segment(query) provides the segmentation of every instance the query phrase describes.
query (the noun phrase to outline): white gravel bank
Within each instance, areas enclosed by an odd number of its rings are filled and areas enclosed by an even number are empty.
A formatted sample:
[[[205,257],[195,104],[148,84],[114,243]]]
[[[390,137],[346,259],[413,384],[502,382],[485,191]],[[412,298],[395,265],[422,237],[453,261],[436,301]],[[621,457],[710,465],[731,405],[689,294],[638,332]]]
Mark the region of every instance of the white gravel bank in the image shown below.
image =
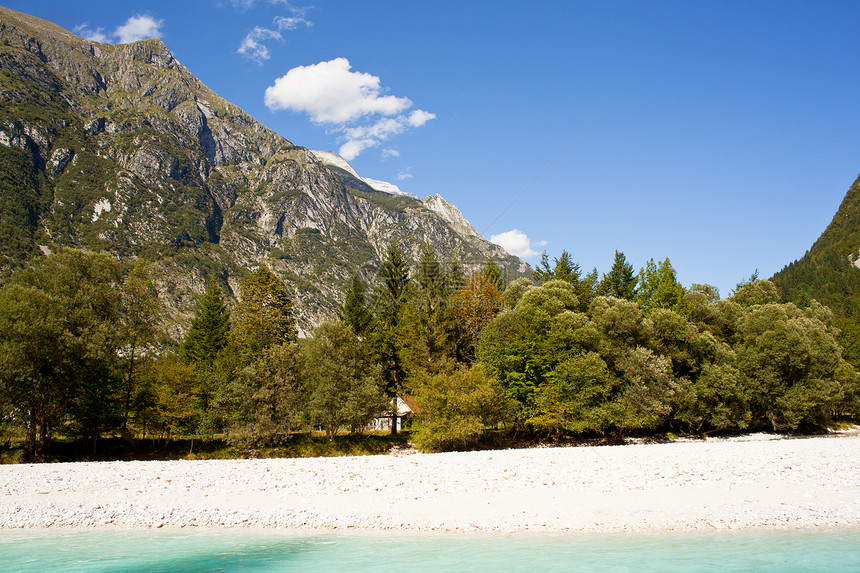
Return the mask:
[[[768,527],[860,527],[860,436],[854,435],[792,439],[748,438],[662,444],[329,458],[204,461],[82,463],[0,466],[0,528],[105,526],[128,527],[267,527],[333,529],[477,530],[490,531],[604,531]]]

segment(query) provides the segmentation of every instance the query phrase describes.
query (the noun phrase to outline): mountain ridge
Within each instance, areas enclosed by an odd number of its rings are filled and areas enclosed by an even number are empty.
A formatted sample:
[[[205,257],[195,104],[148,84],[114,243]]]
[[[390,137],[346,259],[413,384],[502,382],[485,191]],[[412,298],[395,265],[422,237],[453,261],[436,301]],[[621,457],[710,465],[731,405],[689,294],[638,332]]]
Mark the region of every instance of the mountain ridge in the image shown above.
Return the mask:
[[[421,243],[428,241],[441,256],[458,260],[467,269],[476,268],[492,255],[512,279],[530,273],[529,266],[477,234],[457,209],[440,197],[430,201],[431,207],[415,197],[377,191],[368,181],[320,161],[311,150],[292,144],[210,89],[176,59],[159,38],[117,46],[87,41],[51,23],[0,7],[0,266],[7,273],[40,253],[69,245],[107,251],[130,260],[149,260],[154,282],[172,318],[170,333],[177,340],[187,326],[194,302],[211,276],[220,281],[229,298],[235,299],[242,276],[251,268],[266,263],[287,285],[295,302],[298,324],[303,333],[337,312],[344,282],[354,271],[371,283],[385,247],[394,241],[416,259]]]

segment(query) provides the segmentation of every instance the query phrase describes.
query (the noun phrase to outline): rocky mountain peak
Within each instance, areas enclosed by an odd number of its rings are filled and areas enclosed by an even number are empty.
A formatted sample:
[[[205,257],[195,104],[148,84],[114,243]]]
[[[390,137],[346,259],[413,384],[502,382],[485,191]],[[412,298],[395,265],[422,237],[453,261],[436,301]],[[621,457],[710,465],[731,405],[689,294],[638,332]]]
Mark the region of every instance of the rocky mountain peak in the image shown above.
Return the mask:
[[[247,271],[265,263],[286,283],[294,298],[300,330],[307,332],[322,320],[335,316],[344,283],[354,271],[373,283],[380,257],[391,241],[415,255],[426,240],[441,254],[458,259],[467,270],[481,266],[492,255],[514,278],[530,271],[527,265],[481,237],[454,206],[437,195],[421,201],[387,183],[363,178],[344,160],[332,152],[312,152],[292,144],[213,92],[174,58],[162,40],[152,39],[125,45],[94,44],[44,21],[0,7],[0,270],[6,273],[43,252],[69,245],[109,251],[126,260],[147,259],[155,283],[171,315],[173,336],[179,338],[208,279],[218,281],[231,298],[239,296],[238,286]]]

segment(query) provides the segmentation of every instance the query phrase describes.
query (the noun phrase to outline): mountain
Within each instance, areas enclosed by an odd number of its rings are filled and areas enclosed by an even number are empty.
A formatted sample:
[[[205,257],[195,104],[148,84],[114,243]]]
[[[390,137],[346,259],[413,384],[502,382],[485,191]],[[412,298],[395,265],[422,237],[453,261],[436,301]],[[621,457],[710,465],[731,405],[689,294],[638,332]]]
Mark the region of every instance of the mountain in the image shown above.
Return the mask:
[[[344,282],[354,271],[373,282],[381,254],[392,240],[416,256],[422,241],[427,240],[441,256],[457,259],[468,271],[493,257],[512,279],[530,273],[529,266],[481,237],[454,206],[437,195],[420,200],[387,183],[362,178],[343,159],[330,152],[312,152],[281,137],[208,88],[176,60],[162,41],[151,39],[124,45],[100,44],[83,39],[47,21],[0,7],[0,268],[6,275],[30,258],[66,245],[109,251],[122,258],[151,260],[150,272],[172,319],[171,336],[180,337],[208,277],[217,277],[234,297],[243,274],[257,265],[267,263],[292,291],[300,329],[305,332],[337,311]]]
[[[807,304],[812,298],[830,307],[842,332],[840,341],[844,347],[846,358],[860,368],[860,177],[858,177],[848,191],[831,222],[819,238],[800,260],[790,263],[771,278],[780,290],[784,300]]]

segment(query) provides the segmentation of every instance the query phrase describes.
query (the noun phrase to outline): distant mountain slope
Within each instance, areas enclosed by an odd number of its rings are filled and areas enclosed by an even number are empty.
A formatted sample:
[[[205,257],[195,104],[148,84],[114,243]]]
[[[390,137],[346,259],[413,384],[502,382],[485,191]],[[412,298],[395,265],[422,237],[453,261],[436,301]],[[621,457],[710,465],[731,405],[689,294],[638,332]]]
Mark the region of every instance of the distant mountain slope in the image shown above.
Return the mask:
[[[845,357],[860,369],[860,176],[848,191],[832,221],[807,253],[800,259],[791,263],[771,278],[778,287],[784,300],[806,304],[810,299],[815,299],[831,308],[836,316],[836,323],[842,330],[841,342],[845,350]]]
[[[793,301],[814,298],[828,305],[838,316],[860,316],[860,249],[860,176],[847,193],[831,222],[816,242],[802,258],[790,264],[774,275],[773,280],[781,290],[785,300]]]
[[[513,279],[529,272],[529,266],[477,235],[454,206],[437,196],[424,200],[375,190],[385,185],[323,162],[307,149],[292,144],[210,90],[176,60],[160,40],[152,39],[121,46],[89,42],[47,21],[0,7],[0,270],[6,273],[42,252],[68,245],[111,251],[124,258],[142,257],[152,262],[151,271],[174,320],[173,336],[179,336],[207,277],[218,276],[232,292],[247,269],[265,262],[292,288],[301,330],[305,331],[336,312],[344,282],[355,269],[371,280],[384,248],[393,240],[416,255],[422,241],[429,241],[441,255],[459,260],[468,269],[493,256]]]

